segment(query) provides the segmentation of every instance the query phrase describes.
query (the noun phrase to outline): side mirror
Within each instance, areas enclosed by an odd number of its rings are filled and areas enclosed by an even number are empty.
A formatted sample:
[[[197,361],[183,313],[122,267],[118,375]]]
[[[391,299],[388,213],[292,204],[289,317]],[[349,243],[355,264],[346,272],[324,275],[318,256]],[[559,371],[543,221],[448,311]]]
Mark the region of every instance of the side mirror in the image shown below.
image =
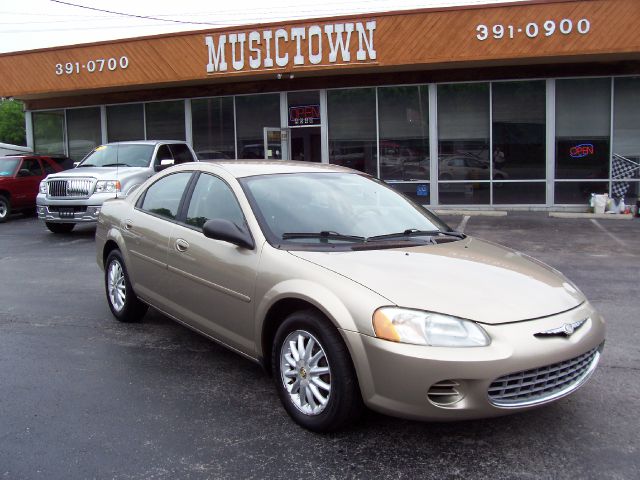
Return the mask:
[[[17,176],[20,177],[27,177],[31,176],[31,172],[27,169],[20,169],[18,172]]]
[[[174,160],[172,159],[163,159],[165,160],[160,160],[160,163],[155,166],[154,169],[157,172],[161,171],[170,166],[174,165]]]
[[[222,219],[210,219],[203,226],[203,232],[206,237],[231,243],[239,247],[254,250],[254,242],[249,233],[245,228],[241,228],[228,220]]]

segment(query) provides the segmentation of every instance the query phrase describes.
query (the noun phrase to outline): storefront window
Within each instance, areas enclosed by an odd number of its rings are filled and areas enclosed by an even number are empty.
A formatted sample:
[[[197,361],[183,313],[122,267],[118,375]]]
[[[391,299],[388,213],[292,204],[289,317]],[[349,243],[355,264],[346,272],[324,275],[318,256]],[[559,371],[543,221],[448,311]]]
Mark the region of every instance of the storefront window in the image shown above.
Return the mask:
[[[328,90],[327,94],[328,112],[329,158],[331,163],[356,169],[377,176],[376,151],[376,105],[375,88],[360,88],[355,89]]]
[[[546,204],[546,182],[500,182],[495,179],[492,184],[493,192],[493,204],[511,205]]]
[[[265,159],[264,142],[264,127],[280,127],[280,94],[263,94],[261,95],[235,96],[236,108],[236,119],[238,154],[238,158],[245,159]],[[277,143],[268,146],[275,152],[281,150],[281,145]]]
[[[149,103],[145,104],[146,135],[147,139],[178,140],[186,140],[185,124],[184,101],[180,101],[158,102]]]
[[[545,145],[546,111],[545,81],[523,81],[521,82],[497,82],[492,84],[492,94],[493,146],[492,150],[493,168],[493,179],[502,177],[507,180],[526,179],[545,179],[546,175]]]
[[[638,198],[640,169],[640,154],[640,76],[632,78],[616,78],[614,85],[614,116],[613,141],[612,178],[634,179],[634,181],[613,182],[613,193],[621,193],[627,198]]]
[[[78,109],[69,109],[66,111],[68,143],[69,149],[69,157],[75,161],[79,161],[94,148],[100,144],[102,140],[101,129],[101,121],[100,108],[82,108]]]
[[[439,169],[438,173],[440,196],[440,203],[469,204],[490,203],[489,183],[446,183],[451,181],[474,180],[479,181],[490,180],[489,121],[489,84],[485,83],[439,85],[437,91],[438,107],[439,157],[438,161]]]
[[[64,140],[64,133],[65,125],[64,112],[60,110],[56,111],[34,112],[32,115],[34,142],[34,149],[37,153],[53,155],[65,155]]]
[[[406,86],[384,87],[378,88],[378,107],[380,150],[380,175],[383,180],[402,181],[429,180],[429,130],[428,117],[429,113],[428,98],[428,86]]]
[[[235,149],[233,97],[221,97],[217,98],[199,99],[191,101],[192,109],[193,146],[199,159],[231,159],[236,158]]]
[[[586,205],[590,197],[591,193],[604,194],[609,192],[609,182],[600,182],[585,181],[581,182],[555,182],[555,204],[581,204]]]
[[[611,82],[609,78],[581,79],[560,80],[556,81],[556,179],[605,179],[609,177],[610,134]],[[586,201],[587,197],[577,203]]]
[[[108,141],[111,142],[133,140],[145,140],[144,127],[144,117],[143,104],[132,104],[107,106],[107,127]]]

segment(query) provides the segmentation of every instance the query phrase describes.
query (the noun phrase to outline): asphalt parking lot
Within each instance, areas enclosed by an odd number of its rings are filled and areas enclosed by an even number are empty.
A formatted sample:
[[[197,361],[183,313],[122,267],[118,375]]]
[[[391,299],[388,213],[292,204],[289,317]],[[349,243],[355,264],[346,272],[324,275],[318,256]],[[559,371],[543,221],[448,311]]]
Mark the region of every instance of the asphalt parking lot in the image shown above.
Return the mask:
[[[551,218],[542,213],[510,213],[507,217],[445,216],[446,221],[470,234],[515,248],[554,266],[574,281],[607,320],[607,342],[602,362],[589,383],[571,397],[541,409],[503,418],[442,424],[400,420],[370,412],[353,429],[329,435],[310,434],[290,421],[279,403],[272,381],[259,367],[151,311],[140,324],[120,324],[112,318],[103,294],[102,275],[94,260],[94,229],[83,227],[67,235],[52,235],[34,218],[15,217],[0,227],[0,479],[61,479],[340,478],[524,478],[593,478],[636,479],[640,470],[640,332],[640,220],[625,221]]]

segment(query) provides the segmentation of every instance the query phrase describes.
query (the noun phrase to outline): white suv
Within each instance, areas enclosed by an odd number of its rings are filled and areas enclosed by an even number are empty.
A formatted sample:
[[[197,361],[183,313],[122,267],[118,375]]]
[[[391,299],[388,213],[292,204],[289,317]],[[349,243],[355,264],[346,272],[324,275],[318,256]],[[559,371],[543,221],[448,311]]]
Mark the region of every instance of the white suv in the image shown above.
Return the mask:
[[[87,223],[96,222],[103,202],[107,199],[119,196],[125,196],[155,173],[173,164],[197,161],[197,157],[190,146],[185,142],[148,140],[110,143],[96,147],[73,169],[47,176],[40,184],[36,202],[39,219],[44,221],[48,229],[55,233],[66,233],[71,231],[77,223]]]

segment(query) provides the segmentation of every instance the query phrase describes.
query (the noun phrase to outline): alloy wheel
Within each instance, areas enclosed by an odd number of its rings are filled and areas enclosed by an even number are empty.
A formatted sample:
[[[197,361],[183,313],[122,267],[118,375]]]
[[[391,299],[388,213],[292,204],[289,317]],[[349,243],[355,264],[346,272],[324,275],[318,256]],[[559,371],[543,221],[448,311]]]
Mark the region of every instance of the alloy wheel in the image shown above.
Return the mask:
[[[108,290],[109,300],[114,309],[118,312],[123,310],[126,299],[126,289],[124,272],[121,264],[116,259],[109,264],[108,277]]]

